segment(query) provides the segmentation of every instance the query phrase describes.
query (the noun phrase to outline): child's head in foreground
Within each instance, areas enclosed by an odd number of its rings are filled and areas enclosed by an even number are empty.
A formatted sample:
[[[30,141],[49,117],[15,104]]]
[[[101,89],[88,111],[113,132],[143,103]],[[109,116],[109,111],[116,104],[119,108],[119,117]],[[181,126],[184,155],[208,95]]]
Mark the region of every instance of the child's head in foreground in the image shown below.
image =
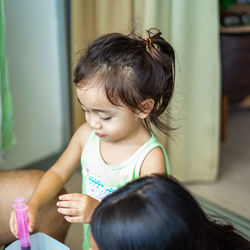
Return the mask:
[[[74,81],[76,88],[79,101],[87,112],[89,100],[91,106],[95,105],[91,101],[98,98],[102,95],[113,105],[126,107],[132,112],[140,114],[139,118],[142,120],[147,129],[150,129],[150,124],[154,125],[159,129],[167,133],[169,126],[164,123],[159,117],[167,108],[172,96],[174,87],[174,72],[175,58],[173,49],[169,43],[162,38],[160,30],[152,29],[148,31],[149,37],[146,39],[141,38],[133,33],[126,35],[118,33],[112,33],[104,35],[93,41],[80,59],[74,73]],[[85,119],[95,127],[95,121],[88,121],[87,114]],[[104,114],[103,119],[108,121],[109,115]],[[90,95],[86,94],[87,90],[92,90]]]
[[[155,175],[138,179],[128,184],[105,198],[96,209],[92,217],[91,223],[92,241],[92,250],[120,250],[124,249],[129,250],[143,250],[147,249],[164,250],[206,250],[223,249],[227,250],[232,249],[250,249],[250,245],[248,241],[239,235],[231,225],[225,224],[220,224],[208,218],[196,201],[185,188],[172,178],[161,175]]]

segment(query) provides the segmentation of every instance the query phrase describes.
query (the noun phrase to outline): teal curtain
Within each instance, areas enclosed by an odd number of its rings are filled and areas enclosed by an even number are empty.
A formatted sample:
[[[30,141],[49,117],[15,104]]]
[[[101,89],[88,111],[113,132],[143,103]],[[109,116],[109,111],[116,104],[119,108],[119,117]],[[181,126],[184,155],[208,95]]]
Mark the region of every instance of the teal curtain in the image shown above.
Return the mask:
[[[4,153],[5,152],[13,146],[14,142],[15,142],[13,130],[13,109],[12,102],[8,80],[7,67],[6,58],[5,35],[4,23],[3,6],[3,1],[0,0],[0,92],[0,123],[1,127],[0,140],[0,153]]]

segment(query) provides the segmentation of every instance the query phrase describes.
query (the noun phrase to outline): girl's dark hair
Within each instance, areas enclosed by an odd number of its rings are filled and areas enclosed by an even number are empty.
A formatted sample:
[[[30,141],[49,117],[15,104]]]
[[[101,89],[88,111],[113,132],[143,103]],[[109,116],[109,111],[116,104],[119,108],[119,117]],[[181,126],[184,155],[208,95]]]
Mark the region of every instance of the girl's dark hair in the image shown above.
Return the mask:
[[[157,175],[138,179],[130,183],[103,199],[103,200],[96,209],[91,220],[91,231],[96,242],[100,250],[143,250],[147,249],[162,250],[237,250],[250,249],[250,243],[237,232],[233,226],[229,224],[221,223],[217,220],[213,220],[206,215],[196,201],[187,190],[174,179],[170,177]]]
[[[104,35],[93,41],[80,59],[74,71],[74,82],[78,88],[90,84],[101,83],[105,90],[107,96],[111,103],[118,105],[120,101],[127,106],[133,111],[139,109],[143,111],[140,107],[141,102],[149,98],[153,99],[155,103],[154,107],[149,116],[145,121],[145,125],[150,129],[150,123],[154,124],[157,128],[163,132],[168,133],[171,128],[165,123],[166,117],[159,119],[159,117],[167,108],[173,95],[174,85],[175,57],[174,51],[171,45],[161,37],[161,32],[157,29],[150,29],[148,32],[148,39],[144,39],[138,36],[133,31],[129,35],[125,35],[118,33],[112,33]]]

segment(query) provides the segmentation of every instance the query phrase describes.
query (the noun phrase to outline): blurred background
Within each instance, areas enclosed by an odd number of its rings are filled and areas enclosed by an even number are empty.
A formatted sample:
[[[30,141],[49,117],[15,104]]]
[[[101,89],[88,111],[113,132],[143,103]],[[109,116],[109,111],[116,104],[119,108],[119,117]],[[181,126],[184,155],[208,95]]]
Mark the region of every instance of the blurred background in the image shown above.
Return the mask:
[[[171,174],[185,183],[188,189],[193,192],[207,210],[226,216],[249,236],[250,234],[250,198],[249,194],[250,160],[250,75],[249,71],[250,59],[250,0],[212,0],[208,1],[192,0],[71,0],[1,0],[0,41],[0,82],[1,86],[0,105],[0,170],[37,168],[46,170],[50,167],[67,145],[73,132],[84,122],[84,116],[76,99],[72,77],[72,73],[80,52],[94,39],[103,34],[110,32],[120,32],[126,34],[133,28],[142,36],[146,38],[146,30],[154,26],[162,31],[163,35],[174,47],[176,54],[176,86],[171,109],[173,119],[169,121],[173,127],[177,128],[172,134],[172,138],[157,134],[166,148],[170,159]],[[72,249],[81,249],[81,225],[73,225],[70,229],[66,242]],[[81,175],[79,169],[65,187],[71,192],[81,192]]]

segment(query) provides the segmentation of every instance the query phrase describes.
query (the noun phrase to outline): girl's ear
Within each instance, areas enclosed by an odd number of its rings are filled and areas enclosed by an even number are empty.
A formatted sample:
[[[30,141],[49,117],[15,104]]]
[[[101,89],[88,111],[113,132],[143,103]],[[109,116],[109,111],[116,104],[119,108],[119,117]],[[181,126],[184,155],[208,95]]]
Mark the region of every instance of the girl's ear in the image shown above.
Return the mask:
[[[142,101],[140,105],[140,109],[138,111],[138,115],[140,119],[145,119],[151,112],[153,108],[155,103],[153,99],[147,99],[143,101]]]

